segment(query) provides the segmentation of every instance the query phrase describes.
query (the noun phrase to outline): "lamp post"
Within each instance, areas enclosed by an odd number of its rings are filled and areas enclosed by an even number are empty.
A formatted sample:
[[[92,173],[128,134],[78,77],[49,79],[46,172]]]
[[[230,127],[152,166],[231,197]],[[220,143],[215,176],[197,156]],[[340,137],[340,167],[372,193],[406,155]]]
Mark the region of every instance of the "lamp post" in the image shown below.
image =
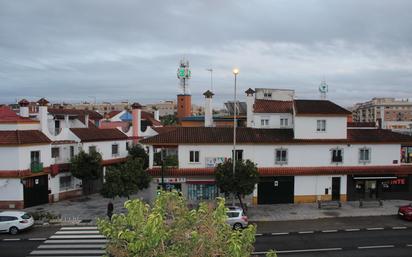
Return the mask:
[[[232,164],[233,169],[233,178],[235,178],[236,160],[236,138],[237,118],[237,76],[239,73],[239,69],[235,68],[232,71],[234,75],[234,111],[233,130],[233,157],[232,155],[233,161],[232,159],[233,165]],[[235,197],[236,196],[233,196],[232,203],[234,206]]]

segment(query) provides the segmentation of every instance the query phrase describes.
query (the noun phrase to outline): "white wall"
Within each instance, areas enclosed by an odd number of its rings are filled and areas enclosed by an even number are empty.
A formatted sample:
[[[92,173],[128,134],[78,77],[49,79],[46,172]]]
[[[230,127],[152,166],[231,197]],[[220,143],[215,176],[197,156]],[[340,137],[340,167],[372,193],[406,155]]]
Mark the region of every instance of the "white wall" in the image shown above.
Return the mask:
[[[14,123],[16,124],[11,123],[9,124],[0,124],[0,130],[36,130],[40,130],[40,123]]]
[[[52,163],[51,154],[51,149],[50,145],[34,145],[32,146],[6,147],[0,147],[0,173],[2,169],[3,170],[21,170],[30,169],[31,160],[30,159],[30,151],[40,151],[40,161],[43,162],[43,167],[48,167]]]
[[[253,116],[253,122],[254,128],[281,128],[280,124],[280,119],[283,118],[287,118],[288,120],[288,126],[282,128],[293,128],[293,118],[292,114],[286,113],[254,113]],[[269,125],[267,126],[262,126],[261,124],[261,120],[264,119],[269,119]]]
[[[347,190],[347,175],[335,175],[333,176],[295,176],[294,187],[294,195],[324,195],[326,187],[328,190],[328,194],[331,195],[332,193],[332,177],[341,177],[340,190],[340,194],[346,194]]]
[[[314,116],[295,116],[294,123],[294,135],[296,139],[346,139],[347,135],[347,117],[336,117]],[[326,132],[317,132],[317,120],[326,120]]]
[[[84,151],[87,153],[89,152],[89,146],[96,146],[97,151],[102,155],[102,159],[104,160],[108,160],[113,159],[126,157],[128,155],[128,151],[126,149],[126,140],[119,140],[117,141],[113,141],[93,142],[86,142],[81,144]],[[114,144],[118,144],[119,146],[119,153],[117,156],[113,156],[112,153],[112,145]]]
[[[20,181],[20,179],[4,178],[5,179],[0,179],[0,201],[22,201],[23,199],[23,186]]]
[[[280,165],[275,163],[275,149],[280,148],[284,148],[288,150],[288,163],[282,166],[300,167],[323,166],[337,165],[331,163],[331,154],[330,149],[338,147],[343,149],[343,163],[338,165],[348,166],[371,165],[392,165],[394,160],[400,161],[400,145],[395,144],[381,145],[365,145],[361,144],[351,145],[334,145],[330,144],[326,145],[312,145],[307,144],[303,145],[237,145],[236,149],[243,149],[243,158],[252,160],[253,162],[257,163],[258,167],[275,167]],[[230,159],[233,145],[180,145],[178,148],[179,168],[201,168],[206,167],[206,158],[225,157]],[[371,162],[367,164],[359,164],[359,148],[367,147],[371,149]],[[189,150],[200,150],[200,163],[189,163]]]

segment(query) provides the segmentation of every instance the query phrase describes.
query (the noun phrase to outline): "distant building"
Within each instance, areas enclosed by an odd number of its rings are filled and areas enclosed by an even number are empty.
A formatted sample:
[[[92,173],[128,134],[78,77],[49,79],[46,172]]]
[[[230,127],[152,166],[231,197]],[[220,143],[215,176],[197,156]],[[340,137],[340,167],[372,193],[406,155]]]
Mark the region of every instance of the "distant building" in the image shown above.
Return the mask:
[[[149,112],[154,112],[155,110],[159,111],[159,116],[161,117],[169,115],[175,115],[177,111],[177,106],[176,101],[172,100],[169,100],[165,101],[161,101],[157,103],[155,103],[147,104],[143,109]]]
[[[382,128],[389,129],[400,132],[407,132],[412,130],[412,103],[408,99],[382,98],[373,98],[372,100],[362,103],[356,103],[352,110],[353,121],[358,122],[374,122],[380,125]]]

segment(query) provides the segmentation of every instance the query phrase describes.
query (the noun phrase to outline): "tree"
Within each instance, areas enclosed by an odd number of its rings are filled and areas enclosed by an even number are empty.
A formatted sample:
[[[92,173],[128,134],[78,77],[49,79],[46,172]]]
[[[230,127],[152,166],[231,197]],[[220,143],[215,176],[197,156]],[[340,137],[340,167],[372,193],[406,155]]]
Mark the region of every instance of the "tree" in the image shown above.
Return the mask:
[[[176,125],[177,123],[177,119],[176,115],[172,114],[170,115],[166,115],[161,117],[160,119],[163,126],[167,126]]]
[[[115,166],[110,167],[107,172],[105,176],[105,182],[101,191],[102,195],[107,198],[113,198],[117,196],[122,197],[128,197],[132,194],[149,187],[151,179],[149,175],[143,168],[141,159],[133,158],[128,158],[126,163]]]
[[[176,192],[166,192],[162,191],[155,201],[152,207],[138,199],[126,201],[124,206],[128,209],[126,214],[113,215],[111,223],[108,219],[98,219],[98,227],[102,234],[109,240],[106,249],[108,256],[119,257],[133,256],[162,257],[194,256],[199,257],[213,256],[228,257],[247,257],[251,256],[255,239],[256,225],[251,225],[242,230],[233,230],[226,222],[226,213],[227,209],[224,205],[224,199],[218,198],[216,207],[201,203],[197,209],[190,210],[185,199]]]
[[[215,179],[217,185],[223,193],[227,193],[232,194],[238,198],[240,202],[242,209],[244,209],[242,197],[246,195],[252,194],[256,183],[258,182],[259,176],[256,165],[249,160],[237,160],[235,168],[235,174],[233,174],[233,166],[232,159],[229,159],[223,163],[219,164],[215,169]]]
[[[128,149],[129,157],[130,158],[135,159],[139,159],[142,161],[143,165],[143,169],[147,169],[149,165],[149,157],[148,155],[141,145],[135,144],[137,145],[134,145]]]
[[[77,155],[72,158],[70,162],[70,171],[74,177],[81,179],[83,186],[83,190],[85,189],[85,185],[88,185],[88,190],[87,194],[91,192],[90,184],[89,182],[97,179],[101,176],[102,172],[102,167],[101,163],[102,159],[101,154],[93,150],[90,154],[83,152],[85,151],[80,151]]]

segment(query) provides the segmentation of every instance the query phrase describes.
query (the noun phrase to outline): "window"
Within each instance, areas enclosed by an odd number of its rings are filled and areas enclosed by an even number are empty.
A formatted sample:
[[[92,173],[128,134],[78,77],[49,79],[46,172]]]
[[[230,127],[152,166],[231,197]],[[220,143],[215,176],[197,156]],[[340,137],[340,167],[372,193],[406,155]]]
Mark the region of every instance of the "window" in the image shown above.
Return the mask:
[[[126,150],[129,150],[130,146],[129,147],[129,142],[126,142]]]
[[[0,222],[7,222],[17,220],[19,219],[17,217],[9,216],[0,216]]]
[[[241,149],[237,150],[236,149],[236,153],[235,156],[236,160],[243,160],[243,150],[239,150]],[[232,159],[233,157],[233,149],[232,151]]]
[[[31,163],[40,163],[40,151],[31,151]]]
[[[288,118],[281,118],[280,121],[280,126],[283,127],[287,127],[288,125]]]
[[[331,150],[332,154],[332,158],[331,162],[334,163],[342,163],[343,161],[343,149],[336,148]]]
[[[96,152],[97,150],[96,146],[89,146],[89,154],[93,152]]]
[[[63,176],[65,177],[60,177],[59,181],[60,183],[60,191],[69,190],[67,189],[72,189],[73,187],[73,181],[72,176]]]
[[[371,158],[370,153],[370,148],[368,148],[364,147],[364,148],[359,149],[359,163],[370,163]]]
[[[317,120],[317,130],[318,132],[322,132],[326,131],[326,120]]]
[[[288,161],[287,156],[287,149],[285,149],[279,148],[281,149],[276,149],[275,152],[276,152],[275,161],[276,164],[287,164]]]
[[[119,148],[118,144],[113,144],[112,147],[112,155],[118,155],[119,153],[118,148]]]
[[[70,146],[70,158],[73,158],[74,156],[74,146]]]
[[[216,185],[212,184],[188,184],[188,199],[191,200],[213,200],[216,198],[217,194],[217,189]]]
[[[192,163],[197,163],[199,162],[199,158],[200,152],[198,151],[190,151],[190,158],[189,162]]]
[[[58,147],[52,147],[51,152],[51,157],[54,158],[59,158],[60,154],[60,148]]]
[[[261,119],[261,126],[268,126],[269,124],[269,119]]]

